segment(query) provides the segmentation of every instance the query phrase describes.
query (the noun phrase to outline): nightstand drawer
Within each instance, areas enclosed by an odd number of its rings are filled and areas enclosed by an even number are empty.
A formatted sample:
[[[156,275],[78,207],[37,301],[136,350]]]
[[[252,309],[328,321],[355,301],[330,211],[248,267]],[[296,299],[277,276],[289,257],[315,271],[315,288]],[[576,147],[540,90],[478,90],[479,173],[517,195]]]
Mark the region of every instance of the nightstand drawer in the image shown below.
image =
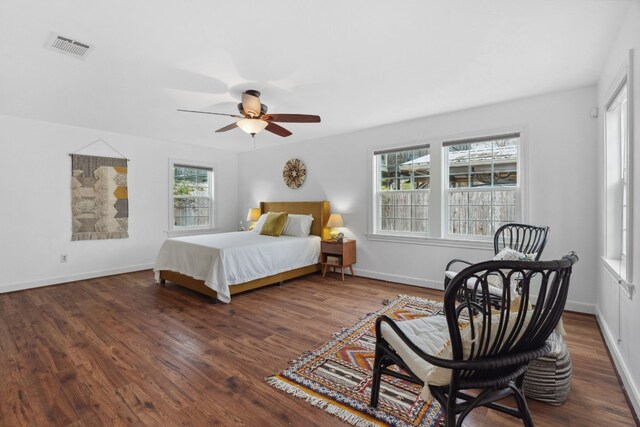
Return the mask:
[[[321,250],[323,253],[336,254],[342,254],[343,252],[343,244],[341,243],[333,242],[329,242],[323,241],[321,244]]]

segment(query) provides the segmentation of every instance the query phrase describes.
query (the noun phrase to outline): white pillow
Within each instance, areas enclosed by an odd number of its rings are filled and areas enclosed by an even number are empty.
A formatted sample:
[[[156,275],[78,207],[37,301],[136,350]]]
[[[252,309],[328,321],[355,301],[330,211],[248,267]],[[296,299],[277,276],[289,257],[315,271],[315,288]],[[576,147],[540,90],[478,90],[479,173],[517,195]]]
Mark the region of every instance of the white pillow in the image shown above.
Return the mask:
[[[285,235],[299,237],[305,237],[309,235],[312,222],[313,222],[313,216],[311,215],[289,214],[284,228],[282,234]]]
[[[492,260],[525,261],[534,261],[538,253],[532,253],[528,254],[517,251],[505,246],[500,252],[498,252]],[[490,286],[499,291],[498,293],[489,291],[497,295],[502,295],[503,282],[502,278],[496,275],[490,275],[487,279]],[[513,300],[517,293],[516,291],[521,275],[518,273],[511,276],[511,299]],[[506,275],[507,271],[503,270]]]
[[[266,220],[267,216],[268,213],[263,213],[265,214],[262,214],[256,223],[254,228],[250,231],[260,233],[264,224]]]
[[[533,253],[527,254],[519,252],[508,247],[505,247],[494,256],[492,260],[501,260],[524,261],[534,261],[538,253]],[[446,271],[445,276],[451,280],[459,273],[455,271]],[[493,284],[490,277],[490,284],[494,285]],[[499,285],[498,287],[500,288],[503,286]]]
[[[508,247],[505,247],[494,256],[493,260],[501,260],[524,261],[532,261],[536,259],[537,253],[525,254],[512,249]]]

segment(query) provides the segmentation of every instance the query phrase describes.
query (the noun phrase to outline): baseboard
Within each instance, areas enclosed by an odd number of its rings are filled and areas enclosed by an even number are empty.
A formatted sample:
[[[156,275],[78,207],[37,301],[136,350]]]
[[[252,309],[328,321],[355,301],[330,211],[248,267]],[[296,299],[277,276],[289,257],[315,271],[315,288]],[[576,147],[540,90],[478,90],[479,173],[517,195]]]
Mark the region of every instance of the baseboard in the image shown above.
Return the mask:
[[[41,287],[76,281],[119,274],[128,273],[137,271],[146,270],[153,268],[155,264],[141,264],[131,266],[81,273],[72,275],[25,282],[16,282],[4,285],[0,285],[0,293],[4,293]]]
[[[397,283],[439,290],[443,290],[443,281],[431,280],[409,276],[404,276],[354,268],[354,273],[359,276],[381,280]],[[595,305],[586,303],[568,300],[565,306],[565,310],[589,314],[595,314]]]
[[[598,307],[596,307],[596,318],[601,331],[610,354],[613,360],[619,376],[621,380],[627,396],[635,412],[636,416],[640,415],[640,393],[630,374],[630,371],[621,354],[617,346],[617,340],[608,326]]]
[[[427,288],[434,289],[443,290],[443,282],[441,281],[430,280],[408,276],[397,275],[354,268],[354,273],[358,276],[376,279],[391,282]]]
[[[569,300],[567,300],[565,306],[565,310],[570,311],[583,313],[590,314],[596,314],[596,307],[594,304],[590,304]]]

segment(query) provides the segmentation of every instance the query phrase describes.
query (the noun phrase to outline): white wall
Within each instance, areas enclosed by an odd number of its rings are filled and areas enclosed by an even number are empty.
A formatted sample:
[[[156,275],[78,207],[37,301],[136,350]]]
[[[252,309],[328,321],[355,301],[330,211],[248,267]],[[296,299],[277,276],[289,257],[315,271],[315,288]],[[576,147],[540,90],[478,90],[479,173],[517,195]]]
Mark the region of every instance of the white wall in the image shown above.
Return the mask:
[[[594,168],[596,161],[596,121],[588,113],[596,104],[596,89],[588,87],[404,122],[359,132],[239,154],[239,211],[245,212],[262,200],[330,200],[333,212],[343,212],[348,233],[357,240],[357,274],[399,282],[441,288],[444,267],[452,257],[479,261],[491,258],[493,251],[488,249],[467,249],[373,241],[366,238],[370,201],[370,177],[371,148],[400,146],[420,140],[519,126],[527,133],[530,199],[530,223],[550,225],[550,239],[544,255],[546,259],[559,257],[574,249],[580,256],[569,297],[571,309],[593,312],[596,297],[595,284],[597,253],[595,248],[596,210],[596,196],[594,190],[598,184]],[[307,180],[301,188],[294,190],[287,189],[281,178],[282,167],[289,158],[300,158],[307,165]]]
[[[640,163],[640,2],[632,4],[616,41],[611,47],[609,57],[604,65],[598,85],[598,103],[601,113],[598,122],[598,187],[599,191],[598,204],[598,257],[604,255],[604,232],[605,228],[603,182],[604,148],[604,115],[607,92],[630,49],[634,49],[633,95],[635,136],[631,143],[634,148],[633,197],[634,201],[633,226],[633,279],[637,284],[640,277],[640,175],[638,167]],[[640,299],[636,292],[630,300],[620,289],[599,258],[597,260],[597,315],[605,337],[629,395],[637,413],[640,413],[640,329]]]
[[[0,115],[0,169],[1,173],[0,192],[0,292],[8,291],[128,271],[151,268],[168,229],[168,158],[200,160],[216,164],[218,168],[218,225],[225,231],[237,230],[237,157],[236,153],[189,145],[153,140],[89,129],[78,128]],[[101,137],[130,159],[128,173],[129,207],[129,239],[71,242],[70,174],[71,162],[69,154],[90,143]],[[118,156],[103,145],[97,144],[80,153],[85,154]],[[60,263],[60,254],[69,254],[68,263]]]

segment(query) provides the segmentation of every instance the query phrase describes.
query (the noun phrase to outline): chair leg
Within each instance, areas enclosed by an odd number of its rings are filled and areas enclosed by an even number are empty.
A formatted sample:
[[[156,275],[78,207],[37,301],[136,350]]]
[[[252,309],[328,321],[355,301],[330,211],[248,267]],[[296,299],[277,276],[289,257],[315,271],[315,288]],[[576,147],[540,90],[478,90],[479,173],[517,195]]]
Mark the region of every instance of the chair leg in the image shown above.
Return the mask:
[[[509,387],[513,392],[516,403],[524,424],[527,427],[534,427],[534,423],[523,392],[521,387],[518,387],[517,383],[521,383],[522,382],[519,378],[515,384],[511,384]]]
[[[448,394],[446,395],[445,416],[445,427],[456,427],[457,423],[456,422],[457,418],[456,409],[457,400],[456,396],[458,391],[457,386],[454,382],[450,382],[449,387]]]
[[[380,346],[376,345],[375,357],[374,362],[372,379],[371,390],[370,406],[375,408],[378,404],[380,387],[381,375],[381,367],[384,355],[383,350]]]
[[[454,397],[453,399],[449,398],[447,402],[447,404],[445,416],[445,427],[456,427],[456,417],[455,406],[456,400]]]

